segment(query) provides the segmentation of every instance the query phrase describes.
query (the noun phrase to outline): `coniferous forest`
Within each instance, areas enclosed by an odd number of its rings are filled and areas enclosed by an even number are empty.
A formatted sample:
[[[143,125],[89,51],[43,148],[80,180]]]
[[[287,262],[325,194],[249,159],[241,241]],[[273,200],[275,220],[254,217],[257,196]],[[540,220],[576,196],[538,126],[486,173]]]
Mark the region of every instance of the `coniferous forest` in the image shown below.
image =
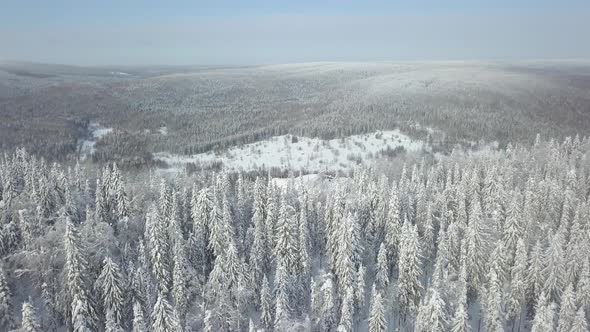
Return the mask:
[[[483,154],[458,155],[432,160],[410,161],[386,174],[369,167],[360,167],[350,176],[316,176],[314,182],[293,172],[282,180],[263,175],[206,171],[168,177],[156,172],[133,173],[114,164],[51,163],[21,148],[0,158],[0,331],[8,331],[276,331],[530,331],[587,332],[590,307],[590,139],[576,136],[559,140],[537,138],[535,142],[508,144],[505,149]]]

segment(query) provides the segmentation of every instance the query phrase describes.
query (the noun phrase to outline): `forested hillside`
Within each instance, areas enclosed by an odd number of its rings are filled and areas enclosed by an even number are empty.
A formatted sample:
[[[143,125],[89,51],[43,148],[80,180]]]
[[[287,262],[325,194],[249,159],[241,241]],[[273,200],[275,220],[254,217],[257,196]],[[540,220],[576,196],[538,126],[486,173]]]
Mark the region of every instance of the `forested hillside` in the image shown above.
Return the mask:
[[[562,141],[537,139],[533,145],[509,144],[505,150],[487,154],[457,155],[392,170],[390,178],[371,169],[360,169],[351,177],[321,178],[312,184],[295,175],[285,179],[207,172],[161,179],[155,172],[129,173],[113,164],[106,166],[52,164],[21,149],[0,159],[0,330],[39,331],[373,331],[559,331],[588,332],[590,299],[590,139],[574,137]]]

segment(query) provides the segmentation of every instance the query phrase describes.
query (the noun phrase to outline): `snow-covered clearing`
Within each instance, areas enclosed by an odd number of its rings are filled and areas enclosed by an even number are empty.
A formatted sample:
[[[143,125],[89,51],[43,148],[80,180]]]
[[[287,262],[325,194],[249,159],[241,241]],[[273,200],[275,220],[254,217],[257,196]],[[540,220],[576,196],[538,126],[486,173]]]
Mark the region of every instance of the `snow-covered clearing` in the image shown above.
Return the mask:
[[[421,141],[414,140],[397,130],[391,130],[359,135],[355,135],[340,139],[324,140],[317,138],[297,137],[289,135],[278,136],[258,142],[232,148],[222,153],[209,152],[193,155],[177,155],[164,152],[155,153],[153,158],[164,162],[175,169],[190,163],[194,163],[204,168],[221,162],[224,169],[232,171],[246,171],[273,168],[299,170],[315,173],[329,171],[346,171],[364,165],[370,164],[381,157],[383,151],[391,151],[402,148],[408,151],[420,151],[425,144]]]
[[[94,122],[89,124],[90,137],[88,139],[80,140],[79,144],[79,148],[81,159],[84,160],[86,159],[88,155],[92,155],[94,153],[95,149],[96,142],[103,138],[105,136],[113,131],[113,128],[102,127],[97,123]]]

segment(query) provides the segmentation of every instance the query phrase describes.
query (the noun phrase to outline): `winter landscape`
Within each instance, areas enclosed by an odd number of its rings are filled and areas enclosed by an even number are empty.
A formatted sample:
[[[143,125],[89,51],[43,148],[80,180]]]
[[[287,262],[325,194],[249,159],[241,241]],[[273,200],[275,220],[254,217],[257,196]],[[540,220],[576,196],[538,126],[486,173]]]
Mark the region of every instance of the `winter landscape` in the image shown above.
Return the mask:
[[[29,6],[10,0],[0,14],[0,257],[0,332],[182,332],[186,331],[311,332],[502,332],[590,332],[590,59],[590,48],[570,35],[590,30],[588,4],[567,0],[562,4],[518,2],[514,9],[504,2],[451,0],[444,9],[432,0],[419,1],[422,6],[353,1],[281,4],[264,0],[252,2],[253,9],[225,0],[214,3],[171,1],[169,5],[138,1],[77,4],[64,0],[56,0],[51,8],[40,2]]]

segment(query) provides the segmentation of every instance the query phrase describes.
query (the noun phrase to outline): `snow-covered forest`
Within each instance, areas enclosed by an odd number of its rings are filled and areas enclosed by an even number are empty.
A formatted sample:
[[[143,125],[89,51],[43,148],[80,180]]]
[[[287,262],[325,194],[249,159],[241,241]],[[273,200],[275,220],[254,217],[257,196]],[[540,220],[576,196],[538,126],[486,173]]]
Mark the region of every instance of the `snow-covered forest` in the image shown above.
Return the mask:
[[[373,331],[574,331],[588,331],[590,307],[590,139],[575,137],[560,141],[538,139],[531,145],[513,144],[494,154],[454,155],[444,159],[406,164],[386,176],[370,168],[358,168],[353,176],[325,177],[312,184],[295,174],[283,179],[222,172],[204,172],[165,178],[154,172],[130,173],[112,164],[52,164],[21,149],[0,158],[0,331],[40,331]]]

